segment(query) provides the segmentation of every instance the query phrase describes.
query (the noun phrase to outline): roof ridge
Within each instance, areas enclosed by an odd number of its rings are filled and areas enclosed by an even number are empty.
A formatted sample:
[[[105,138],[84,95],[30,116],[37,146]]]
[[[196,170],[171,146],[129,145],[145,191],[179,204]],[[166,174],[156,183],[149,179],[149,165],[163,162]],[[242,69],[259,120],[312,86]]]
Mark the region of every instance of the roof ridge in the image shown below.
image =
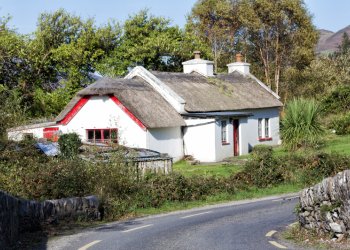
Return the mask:
[[[126,75],[124,79],[131,79],[137,76],[140,77],[153,87],[171,106],[180,113],[186,112],[184,108],[186,101],[181,97],[174,91],[148,70],[141,66],[135,66],[137,67],[133,68],[131,72],[130,71],[128,75]]]

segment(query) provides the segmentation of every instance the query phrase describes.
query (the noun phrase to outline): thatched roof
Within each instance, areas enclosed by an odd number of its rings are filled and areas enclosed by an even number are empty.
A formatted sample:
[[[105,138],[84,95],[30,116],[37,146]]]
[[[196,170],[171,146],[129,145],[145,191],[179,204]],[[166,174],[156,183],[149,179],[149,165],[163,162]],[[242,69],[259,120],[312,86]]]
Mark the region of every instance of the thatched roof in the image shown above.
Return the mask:
[[[74,106],[82,96],[91,95],[113,95],[117,97],[126,108],[148,128],[158,128],[167,127],[184,126],[185,124],[183,119],[169,103],[145,81],[137,77],[130,79],[120,79],[103,78],[98,80],[79,92],[71,101],[56,119],[56,121],[62,120],[65,116]]]
[[[215,77],[211,77],[207,78],[196,73],[188,74],[180,73],[158,72],[151,72],[159,79],[186,101],[185,110],[189,112],[229,111],[255,109],[274,107],[279,107],[283,105],[277,98],[264,88],[255,80],[248,76],[244,76],[238,72],[234,72],[229,74],[220,74]]]

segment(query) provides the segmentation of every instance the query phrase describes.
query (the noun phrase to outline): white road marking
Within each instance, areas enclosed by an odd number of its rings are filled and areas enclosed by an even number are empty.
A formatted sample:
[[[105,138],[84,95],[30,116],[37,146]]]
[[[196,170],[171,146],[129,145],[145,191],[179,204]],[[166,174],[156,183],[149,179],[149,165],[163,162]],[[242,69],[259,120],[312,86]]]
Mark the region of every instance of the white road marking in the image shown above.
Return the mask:
[[[153,226],[153,224],[149,224],[147,225],[146,225],[134,228],[122,231],[124,233],[133,231],[148,227]]]
[[[280,244],[275,241],[270,241],[268,242],[278,248],[282,249],[286,249],[288,248]]]
[[[273,235],[274,234],[278,232],[274,230],[269,231],[265,236],[268,237],[272,237]]]
[[[77,250],[85,250],[98,243],[102,241],[100,240],[96,240],[92,242],[88,244],[87,244]]]
[[[212,213],[212,211],[206,211],[208,212],[204,212],[190,215],[188,215],[180,218],[183,219],[193,217],[205,214]]]
[[[291,200],[297,198],[299,198],[299,196],[292,196],[294,197],[290,197],[278,199],[272,200],[272,202],[276,202],[281,201]]]

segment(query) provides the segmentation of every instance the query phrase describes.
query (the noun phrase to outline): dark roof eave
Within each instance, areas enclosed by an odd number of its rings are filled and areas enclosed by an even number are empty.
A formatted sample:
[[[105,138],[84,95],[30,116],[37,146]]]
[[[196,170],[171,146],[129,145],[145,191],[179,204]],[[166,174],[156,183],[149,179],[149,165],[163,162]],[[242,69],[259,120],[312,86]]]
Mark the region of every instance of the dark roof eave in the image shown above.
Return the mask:
[[[195,113],[186,113],[180,114],[185,117],[200,118],[223,118],[246,117],[253,116],[253,114],[249,112],[199,112]]]

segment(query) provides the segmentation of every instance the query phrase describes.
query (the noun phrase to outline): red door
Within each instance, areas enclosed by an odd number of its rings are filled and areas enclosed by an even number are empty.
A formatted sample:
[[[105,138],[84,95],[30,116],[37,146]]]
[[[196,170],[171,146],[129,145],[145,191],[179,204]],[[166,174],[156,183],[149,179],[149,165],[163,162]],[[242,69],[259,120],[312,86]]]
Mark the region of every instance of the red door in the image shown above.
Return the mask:
[[[44,128],[43,130],[43,134],[44,138],[45,138],[51,141],[57,142],[58,140],[58,132],[59,128],[57,127],[51,127],[47,128]]]
[[[239,121],[238,119],[234,119],[233,122],[233,138],[234,152],[234,156],[239,156]]]

